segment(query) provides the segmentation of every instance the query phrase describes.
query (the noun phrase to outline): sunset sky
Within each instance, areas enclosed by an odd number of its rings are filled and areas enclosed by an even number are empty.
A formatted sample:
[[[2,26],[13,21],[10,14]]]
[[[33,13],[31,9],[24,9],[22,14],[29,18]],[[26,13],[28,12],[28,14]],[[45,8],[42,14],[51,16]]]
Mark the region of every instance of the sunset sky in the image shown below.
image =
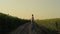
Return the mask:
[[[30,19],[31,18],[31,14],[34,14],[36,20],[37,19],[42,19],[55,18],[60,18],[60,0],[0,0],[0,12],[12,15],[13,16],[14,16],[24,19]]]

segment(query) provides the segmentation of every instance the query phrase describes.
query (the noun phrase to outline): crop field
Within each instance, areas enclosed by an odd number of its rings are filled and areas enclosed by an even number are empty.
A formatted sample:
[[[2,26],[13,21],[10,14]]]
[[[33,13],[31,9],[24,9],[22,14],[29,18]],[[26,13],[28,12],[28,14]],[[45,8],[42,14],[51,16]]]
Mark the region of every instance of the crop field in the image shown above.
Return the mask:
[[[55,18],[57,19],[48,19],[42,20],[38,20],[34,21],[40,26],[43,26],[51,30],[53,30],[60,31],[60,18]]]

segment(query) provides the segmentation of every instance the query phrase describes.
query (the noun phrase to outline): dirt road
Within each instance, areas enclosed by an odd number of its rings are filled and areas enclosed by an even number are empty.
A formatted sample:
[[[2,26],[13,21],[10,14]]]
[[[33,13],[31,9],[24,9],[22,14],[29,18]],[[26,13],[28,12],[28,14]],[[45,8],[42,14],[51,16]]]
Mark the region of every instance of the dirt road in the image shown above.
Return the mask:
[[[20,26],[15,30],[9,33],[10,34],[58,34],[56,32],[50,31],[47,29],[43,27],[38,26],[35,22],[34,24],[34,27],[32,27],[32,25],[29,21],[29,23],[24,24]]]

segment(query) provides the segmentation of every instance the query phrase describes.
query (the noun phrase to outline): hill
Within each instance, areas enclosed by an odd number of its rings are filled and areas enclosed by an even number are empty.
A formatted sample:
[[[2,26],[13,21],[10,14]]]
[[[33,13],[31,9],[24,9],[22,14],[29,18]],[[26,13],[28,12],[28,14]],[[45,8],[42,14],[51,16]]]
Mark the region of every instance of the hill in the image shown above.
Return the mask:
[[[31,21],[29,20],[23,19],[17,18],[19,17],[14,17],[6,14],[0,13],[0,34],[7,34],[9,32],[14,30],[21,25],[26,23]]]

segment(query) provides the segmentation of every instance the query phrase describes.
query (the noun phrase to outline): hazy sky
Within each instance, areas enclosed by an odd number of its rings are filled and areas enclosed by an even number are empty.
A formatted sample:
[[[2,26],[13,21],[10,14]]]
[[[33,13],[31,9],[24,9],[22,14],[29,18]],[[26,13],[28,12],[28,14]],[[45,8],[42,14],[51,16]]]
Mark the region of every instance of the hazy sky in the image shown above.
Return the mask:
[[[36,20],[37,19],[41,19],[54,18],[60,18],[60,0],[0,0],[0,12],[1,12],[15,16],[21,18],[30,19],[31,18],[31,14],[34,14]]]

